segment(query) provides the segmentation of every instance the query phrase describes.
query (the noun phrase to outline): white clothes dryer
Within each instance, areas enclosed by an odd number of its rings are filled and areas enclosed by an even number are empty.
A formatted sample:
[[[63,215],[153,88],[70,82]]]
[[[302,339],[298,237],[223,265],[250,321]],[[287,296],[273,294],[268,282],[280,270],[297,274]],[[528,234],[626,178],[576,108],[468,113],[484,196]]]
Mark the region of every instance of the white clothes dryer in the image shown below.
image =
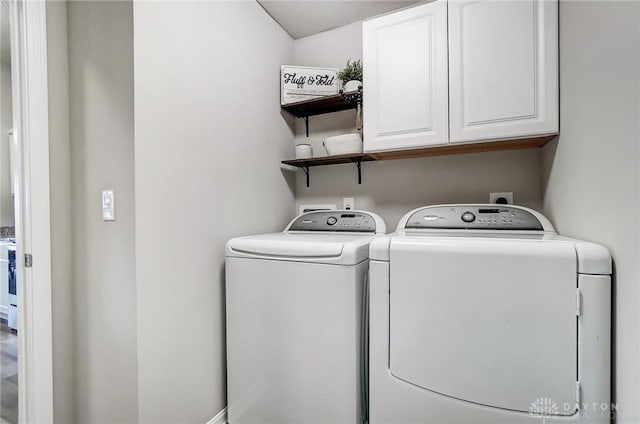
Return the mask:
[[[394,234],[376,239],[370,245],[370,424],[439,424],[610,423],[610,344],[611,260],[607,249],[599,245],[559,236],[546,218],[533,210],[511,205],[442,205],[419,208],[405,215]]]
[[[292,221],[282,233],[235,238],[227,243],[226,257],[227,370],[228,424],[359,424],[363,422],[366,407],[365,356],[364,284],[368,269],[369,242],[387,230],[381,218],[369,211],[319,211],[303,214]]]

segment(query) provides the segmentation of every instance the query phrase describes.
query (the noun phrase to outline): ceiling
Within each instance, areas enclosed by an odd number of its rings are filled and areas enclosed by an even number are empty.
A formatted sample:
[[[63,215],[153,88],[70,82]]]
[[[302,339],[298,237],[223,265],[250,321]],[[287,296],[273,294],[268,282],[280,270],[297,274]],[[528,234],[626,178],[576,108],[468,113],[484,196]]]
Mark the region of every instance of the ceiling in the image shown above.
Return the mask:
[[[280,24],[283,29],[295,39],[318,33],[381,14],[421,2],[417,1],[379,0],[375,1],[363,0],[346,0],[340,1],[328,0],[259,0],[257,1],[273,19]]]

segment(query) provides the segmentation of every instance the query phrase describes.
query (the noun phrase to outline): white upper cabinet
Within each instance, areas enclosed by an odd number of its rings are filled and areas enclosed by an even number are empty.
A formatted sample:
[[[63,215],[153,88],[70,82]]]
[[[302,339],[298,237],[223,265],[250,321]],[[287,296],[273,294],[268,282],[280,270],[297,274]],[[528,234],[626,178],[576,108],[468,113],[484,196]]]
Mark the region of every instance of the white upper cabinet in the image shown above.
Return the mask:
[[[450,142],[463,142],[483,140],[518,138],[557,133],[559,129],[558,88],[558,0],[520,0],[516,1],[456,0],[448,3],[449,44]]]
[[[413,149],[425,146],[448,143],[447,3],[443,1],[437,1],[364,22],[363,26],[364,100],[364,148],[366,152]]]
[[[364,148],[367,153],[416,149],[454,143],[524,139],[533,140],[559,133],[558,55],[558,0],[437,0],[433,2],[366,21],[363,25],[364,103]]]

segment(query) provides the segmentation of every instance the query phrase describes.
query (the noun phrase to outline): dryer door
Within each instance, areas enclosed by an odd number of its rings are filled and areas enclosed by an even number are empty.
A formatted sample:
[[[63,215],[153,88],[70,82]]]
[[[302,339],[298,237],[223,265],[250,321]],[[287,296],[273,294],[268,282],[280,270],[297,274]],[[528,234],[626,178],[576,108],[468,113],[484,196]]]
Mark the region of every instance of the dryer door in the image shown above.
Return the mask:
[[[474,238],[422,238],[397,238],[392,241],[390,256],[390,370],[394,376],[420,387],[452,397],[489,406],[526,412],[541,398],[546,398],[558,405],[558,411],[545,411],[550,413],[573,414],[562,405],[575,405],[577,373],[577,328],[576,305],[577,270],[575,249],[571,243],[552,241],[536,241]]]

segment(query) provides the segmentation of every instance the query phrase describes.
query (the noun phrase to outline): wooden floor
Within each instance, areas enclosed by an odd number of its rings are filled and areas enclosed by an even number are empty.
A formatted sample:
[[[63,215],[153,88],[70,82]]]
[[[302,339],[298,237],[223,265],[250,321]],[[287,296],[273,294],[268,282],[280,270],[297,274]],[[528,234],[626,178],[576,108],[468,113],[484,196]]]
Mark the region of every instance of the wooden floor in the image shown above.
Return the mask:
[[[13,424],[18,424],[18,371],[17,348],[17,334],[8,328],[5,320],[0,320],[0,424],[10,423]]]

